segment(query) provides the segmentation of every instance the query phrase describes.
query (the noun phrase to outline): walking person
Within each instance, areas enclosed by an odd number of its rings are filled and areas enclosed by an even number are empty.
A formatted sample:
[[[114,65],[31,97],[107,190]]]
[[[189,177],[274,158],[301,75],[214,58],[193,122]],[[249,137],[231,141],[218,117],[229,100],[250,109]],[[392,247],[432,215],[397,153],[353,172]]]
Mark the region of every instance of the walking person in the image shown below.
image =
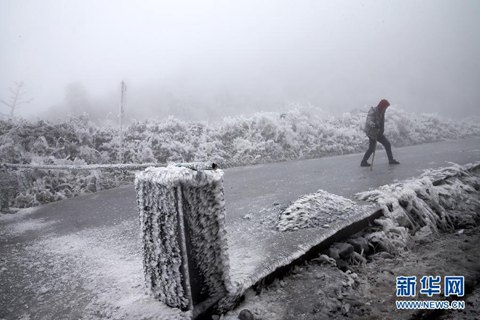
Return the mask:
[[[361,162],[361,167],[369,167],[372,165],[367,161],[375,150],[377,141],[381,143],[384,147],[386,151],[389,162],[389,164],[399,164],[399,162],[393,158],[390,141],[384,136],[384,131],[385,113],[386,109],[391,105],[386,99],[382,99],[376,107],[371,107],[368,113],[365,126],[365,132],[369,139],[369,147],[364,156]]]

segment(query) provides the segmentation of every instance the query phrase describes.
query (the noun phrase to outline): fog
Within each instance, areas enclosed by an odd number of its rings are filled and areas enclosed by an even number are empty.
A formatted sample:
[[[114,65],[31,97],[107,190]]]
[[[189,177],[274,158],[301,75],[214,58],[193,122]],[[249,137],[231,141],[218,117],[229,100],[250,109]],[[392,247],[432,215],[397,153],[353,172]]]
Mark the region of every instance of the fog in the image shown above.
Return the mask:
[[[310,105],[334,114],[377,103],[382,98],[388,98],[393,105],[414,112],[434,112],[453,117],[479,116],[480,86],[480,1],[407,1],[403,0],[377,1],[277,1],[120,1],[0,0],[0,98],[7,101],[15,81],[24,81],[24,98],[34,100],[20,106],[15,115],[30,118],[50,118],[85,112],[96,118],[114,117],[118,109],[121,80],[127,84],[126,109],[131,118],[162,117],[171,114],[181,118],[198,120],[217,119],[225,115],[248,114],[257,111],[283,111],[295,105]],[[0,112],[8,113],[7,107],[0,105]]]

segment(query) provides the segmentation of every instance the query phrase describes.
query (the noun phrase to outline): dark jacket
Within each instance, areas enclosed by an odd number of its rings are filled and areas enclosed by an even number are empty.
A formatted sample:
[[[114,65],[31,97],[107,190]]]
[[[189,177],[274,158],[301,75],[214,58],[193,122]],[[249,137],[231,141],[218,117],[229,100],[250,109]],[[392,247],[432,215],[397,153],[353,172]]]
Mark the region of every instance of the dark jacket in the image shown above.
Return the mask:
[[[376,139],[384,133],[384,114],[386,114],[379,109],[381,108],[375,107],[371,107],[371,108],[368,113],[365,125],[365,129],[364,130],[367,136],[372,139]]]

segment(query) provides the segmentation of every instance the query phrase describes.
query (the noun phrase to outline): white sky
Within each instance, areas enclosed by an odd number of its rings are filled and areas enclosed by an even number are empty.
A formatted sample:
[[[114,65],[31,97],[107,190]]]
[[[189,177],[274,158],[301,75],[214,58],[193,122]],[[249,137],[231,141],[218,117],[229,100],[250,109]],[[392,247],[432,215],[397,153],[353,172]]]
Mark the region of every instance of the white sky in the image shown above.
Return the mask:
[[[24,81],[31,103],[23,106],[19,113],[24,116],[39,115],[52,106],[65,103],[66,86],[71,83],[82,84],[90,99],[104,102],[103,108],[116,108],[120,80],[126,80],[129,106],[149,115],[163,114],[171,110],[171,101],[181,101],[188,111],[214,107],[218,113],[241,113],[245,110],[283,110],[287,103],[313,104],[328,111],[347,111],[385,98],[407,110],[433,112],[454,116],[480,114],[480,1],[432,0],[325,1],[311,0],[220,1],[22,0],[0,0],[0,98],[8,99],[7,89],[16,81]]]

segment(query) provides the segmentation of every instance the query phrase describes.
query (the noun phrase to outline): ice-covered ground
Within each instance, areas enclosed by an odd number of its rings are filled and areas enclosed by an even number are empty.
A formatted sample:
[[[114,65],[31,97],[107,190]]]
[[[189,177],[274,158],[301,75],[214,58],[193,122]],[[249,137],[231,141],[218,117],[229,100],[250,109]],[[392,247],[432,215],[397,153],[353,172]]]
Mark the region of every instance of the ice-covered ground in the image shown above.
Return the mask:
[[[8,260],[1,258],[0,275],[2,279],[0,319],[97,319],[101,318],[116,319],[187,319],[188,314],[169,308],[148,295],[144,286],[142,255],[139,244],[122,241],[124,237],[131,238],[132,227],[129,222],[110,227],[101,227],[67,235],[57,235],[50,232],[49,228],[55,221],[46,223],[41,219],[33,219],[25,212],[20,212],[16,219],[1,217],[4,224],[1,234],[2,245],[8,253]],[[43,235],[38,240],[23,243],[11,244],[5,240],[25,236],[34,230]]]

